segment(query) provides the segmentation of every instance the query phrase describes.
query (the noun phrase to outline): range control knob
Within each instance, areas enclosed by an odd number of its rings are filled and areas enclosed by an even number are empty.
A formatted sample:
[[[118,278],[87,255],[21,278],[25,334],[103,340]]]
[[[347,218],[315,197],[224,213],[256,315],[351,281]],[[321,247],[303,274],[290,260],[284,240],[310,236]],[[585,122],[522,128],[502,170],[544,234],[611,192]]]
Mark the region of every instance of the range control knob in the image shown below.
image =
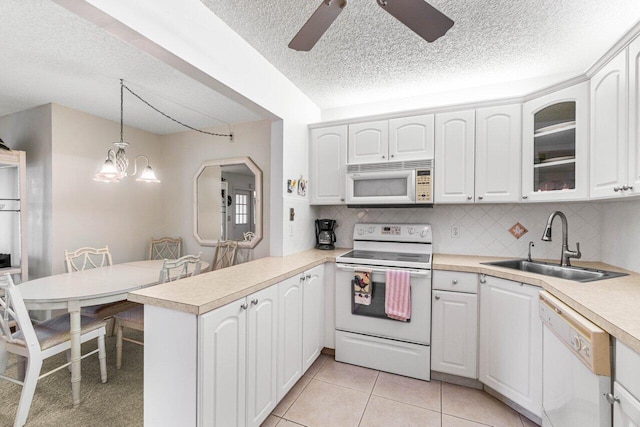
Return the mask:
[[[369,233],[373,233],[375,230],[375,228],[373,227],[369,227],[368,231]]]
[[[416,231],[415,228],[411,227],[408,230],[409,234],[415,234]]]
[[[420,231],[420,237],[425,237],[427,233],[427,231],[428,230],[424,229]]]
[[[362,228],[358,228],[357,231],[358,235],[363,235],[364,231]]]
[[[580,351],[582,347],[582,342],[579,336],[575,335],[571,340],[571,345],[576,351]]]

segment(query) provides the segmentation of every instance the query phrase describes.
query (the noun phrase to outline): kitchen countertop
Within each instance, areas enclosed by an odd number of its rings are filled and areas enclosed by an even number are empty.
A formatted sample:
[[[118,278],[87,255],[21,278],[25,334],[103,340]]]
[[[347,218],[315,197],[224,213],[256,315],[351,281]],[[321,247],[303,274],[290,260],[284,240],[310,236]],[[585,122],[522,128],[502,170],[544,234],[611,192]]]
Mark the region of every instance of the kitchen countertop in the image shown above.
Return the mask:
[[[432,269],[481,273],[505,279],[539,286],[548,291],[588,319],[631,348],[640,353],[640,274],[599,262],[581,262],[572,260],[572,265],[598,269],[622,272],[630,275],[605,280],[583,283],[505,268],[486,265],[480,263],[509,259],[505,258],[458,255],[434,254]]]
[[[479,273],[538,286],[550,292],[588,319],[631,348],[640,353],[640,274],[598,262],[572,262],[577,266],[623,272],[630,275],[595,282],[583,283],[504,268],[480,264],[484,262],[503,260],[511,258],[434,254],[432,269]],[[130,293],[127,298],[132,301],[200,315],[239,299],[327,262],[335,262],[336,257],[350,250],[345,248],[326,251],[313,249],[283,257],[267,257],[174,282],[143,289]]]
[[[139,290],[128,294],[128,300],[139,303],[152,305],[193,314],[200,315],[239,299],[321,264],[328,262],[335,262],[336,257],[352,249],[321,250],[312,249],[303,252],[282,257],[266,257],[214,271],[203,273],[192,277]]]

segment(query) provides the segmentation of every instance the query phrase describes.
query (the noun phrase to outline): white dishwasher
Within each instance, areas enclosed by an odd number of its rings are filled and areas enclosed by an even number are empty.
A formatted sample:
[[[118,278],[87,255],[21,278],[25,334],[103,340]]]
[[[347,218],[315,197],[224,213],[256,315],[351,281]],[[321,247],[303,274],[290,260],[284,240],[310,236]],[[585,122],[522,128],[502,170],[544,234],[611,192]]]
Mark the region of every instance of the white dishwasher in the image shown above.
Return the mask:
[[[611,404],[606,400],[606,395],[611,392],[611,343],[607,333],[546,291],[540,291],[540,317],[543,323],[543,427],[612,427]]]

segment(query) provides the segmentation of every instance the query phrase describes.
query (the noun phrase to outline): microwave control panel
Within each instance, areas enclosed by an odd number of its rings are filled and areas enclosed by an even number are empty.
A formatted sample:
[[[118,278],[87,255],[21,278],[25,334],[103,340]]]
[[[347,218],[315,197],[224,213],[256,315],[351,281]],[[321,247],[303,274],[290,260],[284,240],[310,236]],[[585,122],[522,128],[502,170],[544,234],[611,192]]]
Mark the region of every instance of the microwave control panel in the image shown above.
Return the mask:
[[[432,203],[432,169],[425,169],[423,170],[416,170],[416,203]]]

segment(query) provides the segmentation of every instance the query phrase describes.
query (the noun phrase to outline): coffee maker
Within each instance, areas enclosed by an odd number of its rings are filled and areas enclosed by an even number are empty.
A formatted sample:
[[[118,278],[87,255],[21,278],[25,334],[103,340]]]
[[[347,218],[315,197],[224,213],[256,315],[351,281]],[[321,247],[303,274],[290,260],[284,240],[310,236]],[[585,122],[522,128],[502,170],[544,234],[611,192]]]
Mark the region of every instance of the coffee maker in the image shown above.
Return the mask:
[[[336,226],[336,221],[331,219],[318,219],[315,221],[316,235],[316,248],[324,250],[332,250],[336,247],[334,245],[336,238],[334,230]]]

